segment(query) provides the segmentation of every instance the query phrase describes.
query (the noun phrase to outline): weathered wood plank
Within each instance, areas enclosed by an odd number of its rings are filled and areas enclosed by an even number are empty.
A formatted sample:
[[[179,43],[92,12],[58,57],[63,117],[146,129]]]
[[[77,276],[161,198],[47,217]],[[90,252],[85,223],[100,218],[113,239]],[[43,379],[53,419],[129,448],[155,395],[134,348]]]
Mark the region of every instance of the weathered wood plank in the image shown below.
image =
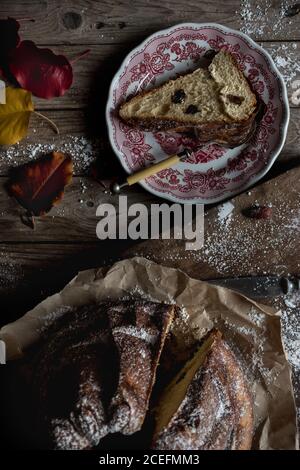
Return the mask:
[[[98,116],[104,113],[109,87],[112,79],[119,67],[126,54],[130,52],[135,43],[131,42],[130,44],[95,45],[90,47],[90,53],[78,61],[74,66],[74,80],[72,86],[64,96],[49,100],[33,98],[37,109],[73,109],[89,107]],[[273,43],[263,42],[262,45],[270,53],[287,83],[290,103],[290,107],[296,107],[297,103],[291,98],[294,92],[295,80],[300,80],[300,42],[291,42]],[[79,55],[86,47],[75,45],[60,45],[52,48],[55,52],[64,54],[71,59]]]
[[[112,241],[78,244],[39,244],[35,243],[17,244],[0,244],[0,291],[1,303],[0,326],[16,319],[46,297],[58,291],[76,275],[78,271],[101,266],[105,264],[110,264],[120,257],[125,248],[129,246],[128,241]]]
[[[218,206],[209,210],[205,218],[205,240],[204,247],[197,251],[186,251],[184,242],[176,240],[144,241],[137,246],[129,249],[124,255],[129,257],[135,255],[148,257],[159,263],[180,268],[195,277],[204,279],[218,277],[242,276],[272,273],[280,275],[299,274],[300,268],[299,250],[300,236],[300,166],[260,185],[232,199],[231,215],[225,219],[224,213]],[[272,206],[272,217],[267,220],[257,220],[245,217],[241,211],[255,204]]]
[[[240,275],[259,270],[279,270],[295,272],[299,269],[298,249],[299,243],[300,166],[292,170],[253,188],[250,192],[238,196],[233,200],[234,211],[227,225],[220,220],[218,208],[212,208],[207,212],[205,234],[210,246],[207,253],[201,252],[186,252],[183,243],[179,241],[148,241],[140,244],[140,249],[134,253],[145,255],[189,268],[200,269],[208,276],[228,273],[237,271]],[[21,222],[20,216],[24,211],[14,200],[7,195],[3,186],[4,177],[0,191],[0,207],[1,221],[0,242],[31,242],[41,243],[52,242],[97,242],[96,225],[99,219],[96,215],[96,209],[100,203],[113,203],[119,212],[118,198],[102,192],[101,188],[95,181],[85,178],[75,178],[66,191],[63,201],[46,216],[36,219],[36,227],[34,231]],[[245,218],[241,211],[256,201],[260,204],[273,204],[273,218],[267,221],[257,221]],[[129,205],[136,202],[144,203],[148,207],[155,202],[162,203],[160,200],[136,186],[127,191]],[[37,246],[37,253],[41,250]]]
[[[54,149],[71,153],[75,166],[75,175],[87,174],[92,162],[99,158],[103,164],[103,174],[108,177],[122,174],[123,171],[109,144],[103,112],[99,112],[99,120],[88,110],[77,110],[47,110],[43,113],[56,123],[60,131],[60,135],[56,135],[47,122],[36,116],[32,115],[28,136],[23,141],[16,145],[8,147],[0,147],[0,175],[7,175],[9,169],[29,161]],[[286,144],[277,161],[288,161],[300,159],[300,108],[291,110],[291,117]]]
[[[74,3],[70,0],[61,1],[57,0],[19,0],[15,3],[8,0],[2,0],[0,6],[0,16],[12,16],[18,18],[28,17],[34,19],[34,23],[22,22],[22,36],[27,39],[31,39],[41,43],[55,44],[59,43],[86,44],[101,44],[125,42],[132,39],[138,40],[160,29],[182,22],[211,22],[220,23],[249,33],[253,38],[275,40],[300,39],[299,21],[298,17],[286,18],[284,14],[285,7],[296,2],[292,0],[281,1],[251,0],[231,0],[221,3],[214,0],[207,0],[200,2],[196,0],[187,0],[183,3],[179,0],[166,0],[162,2],[158,0],[125,0],[121,2],[105,0],[78,0]]]
[[[101,185],[91,178],[84,178],[76,177],[66,189],[62,202],[58,206],[53,208],[47,216],[41,217],[35,219],[36,226],[35,231],[23,224],[20,218],[25,212],[23,208],[12,198],[7,193],[5,188],[6,178],[1,178],[0,183],[0,213],[1,217],[0,226],[0,242],[23,241],[31,242],[62,241],[74,242],[83,241],[97,241],[96,232],[96,225],[99,218],[96,217],[96,209],[100,203],[111,203],[115,205],[118,212],[118,197],[109,194],[105,194]],[[145,203],[148,207],[151,203],[160,201],[137,185],[123,194],[129,195],[130,203],[140,202]]]
[[[295,42],[290,42],[270,43],[262,42],[261,44],[269,53],[272,57],[277,67],[282,75],[287,86],[289,101],[291,107],[300,107],[300,102],[298,105],[299,98],[296,102],[296,99],[300,93],[294,93],[300,89],[300,42]],[[298,22],[300,27],[300,15]]]

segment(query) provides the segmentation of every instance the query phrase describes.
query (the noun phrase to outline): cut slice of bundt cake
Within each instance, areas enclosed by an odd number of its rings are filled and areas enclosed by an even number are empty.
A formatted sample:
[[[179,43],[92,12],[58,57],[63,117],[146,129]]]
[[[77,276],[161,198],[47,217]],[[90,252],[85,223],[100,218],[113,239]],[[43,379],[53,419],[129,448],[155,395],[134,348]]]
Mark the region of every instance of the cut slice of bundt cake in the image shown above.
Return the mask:
[[[252,400],[242,370],[233,353],[223,339],[219,331],[213,330],[206,338],[193,356],[178,373],[170,384],[164,391],[156,409],[156,423],[152,447],[161,450],[245,450],[251,448],[253,429],[253,417]]]

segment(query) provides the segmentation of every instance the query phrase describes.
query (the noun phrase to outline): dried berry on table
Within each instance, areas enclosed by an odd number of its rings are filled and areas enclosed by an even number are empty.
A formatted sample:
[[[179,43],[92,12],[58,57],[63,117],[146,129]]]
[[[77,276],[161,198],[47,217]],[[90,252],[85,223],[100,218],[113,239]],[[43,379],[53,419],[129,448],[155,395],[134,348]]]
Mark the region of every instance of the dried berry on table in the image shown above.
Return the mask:
[[[287,17],[291,17],[295,16],[300,13],[300,3],[297,3],[293,5],[287,7],[284,13],[284,16]]]
[[[245,217],[256,219],[270,219],[272,216],[272,207],[269,206],[253,205],[243,210],[242,213]]]

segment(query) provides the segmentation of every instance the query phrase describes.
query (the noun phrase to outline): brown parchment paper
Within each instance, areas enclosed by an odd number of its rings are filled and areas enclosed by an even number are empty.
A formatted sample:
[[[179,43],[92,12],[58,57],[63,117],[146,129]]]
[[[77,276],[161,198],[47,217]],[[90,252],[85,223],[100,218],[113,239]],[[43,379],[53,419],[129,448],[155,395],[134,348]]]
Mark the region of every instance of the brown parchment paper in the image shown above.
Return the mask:
[[[100,300],[139,297],[160,302],[175,303],[182,308],[182,318],[175,322],[172,333],[175,337],[178,348],[183,350],[201,337],[214,325],[218,327],[235,352],[245,371],[253,394],[256,429],[253,442],[253,449],[298,449],[298,439],[296,425],[296,413],[291,378],[291,371],[282,346],[280,326],[280,312],[275,312],[272,308],[258,304],[235,292],[191,278],[179,270],[162,266],[143,258],[137,257],[118,262],[110,268],[94,269],[80,272],[62,291],[46,299],[17,321],[3,327],[0,331],[0,338],[6,343],[8,360],[16,359],[26,354],[26,350],[38,340],[57,315],[62,315],[71,306],[78,306]]]

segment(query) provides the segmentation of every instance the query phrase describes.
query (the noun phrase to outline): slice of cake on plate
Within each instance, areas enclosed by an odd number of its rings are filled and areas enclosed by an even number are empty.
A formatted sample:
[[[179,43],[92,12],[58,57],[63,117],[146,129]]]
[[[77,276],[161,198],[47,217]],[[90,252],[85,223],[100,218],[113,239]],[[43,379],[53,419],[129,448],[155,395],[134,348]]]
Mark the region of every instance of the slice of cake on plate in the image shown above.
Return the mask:
[[[234,58],[231,54],[225,51],[221,51],[216,54],[207,68],[199,68],[192,72],[169,81],[159,86],[136,95],[121,105],[119,112],[121,119],[131,126],[136,126],[147,131],[165,131],[194,132],[200,142],[213,141],[233,146],[239,145],[247,140],[252,133],[258,106],[257,98]]]

